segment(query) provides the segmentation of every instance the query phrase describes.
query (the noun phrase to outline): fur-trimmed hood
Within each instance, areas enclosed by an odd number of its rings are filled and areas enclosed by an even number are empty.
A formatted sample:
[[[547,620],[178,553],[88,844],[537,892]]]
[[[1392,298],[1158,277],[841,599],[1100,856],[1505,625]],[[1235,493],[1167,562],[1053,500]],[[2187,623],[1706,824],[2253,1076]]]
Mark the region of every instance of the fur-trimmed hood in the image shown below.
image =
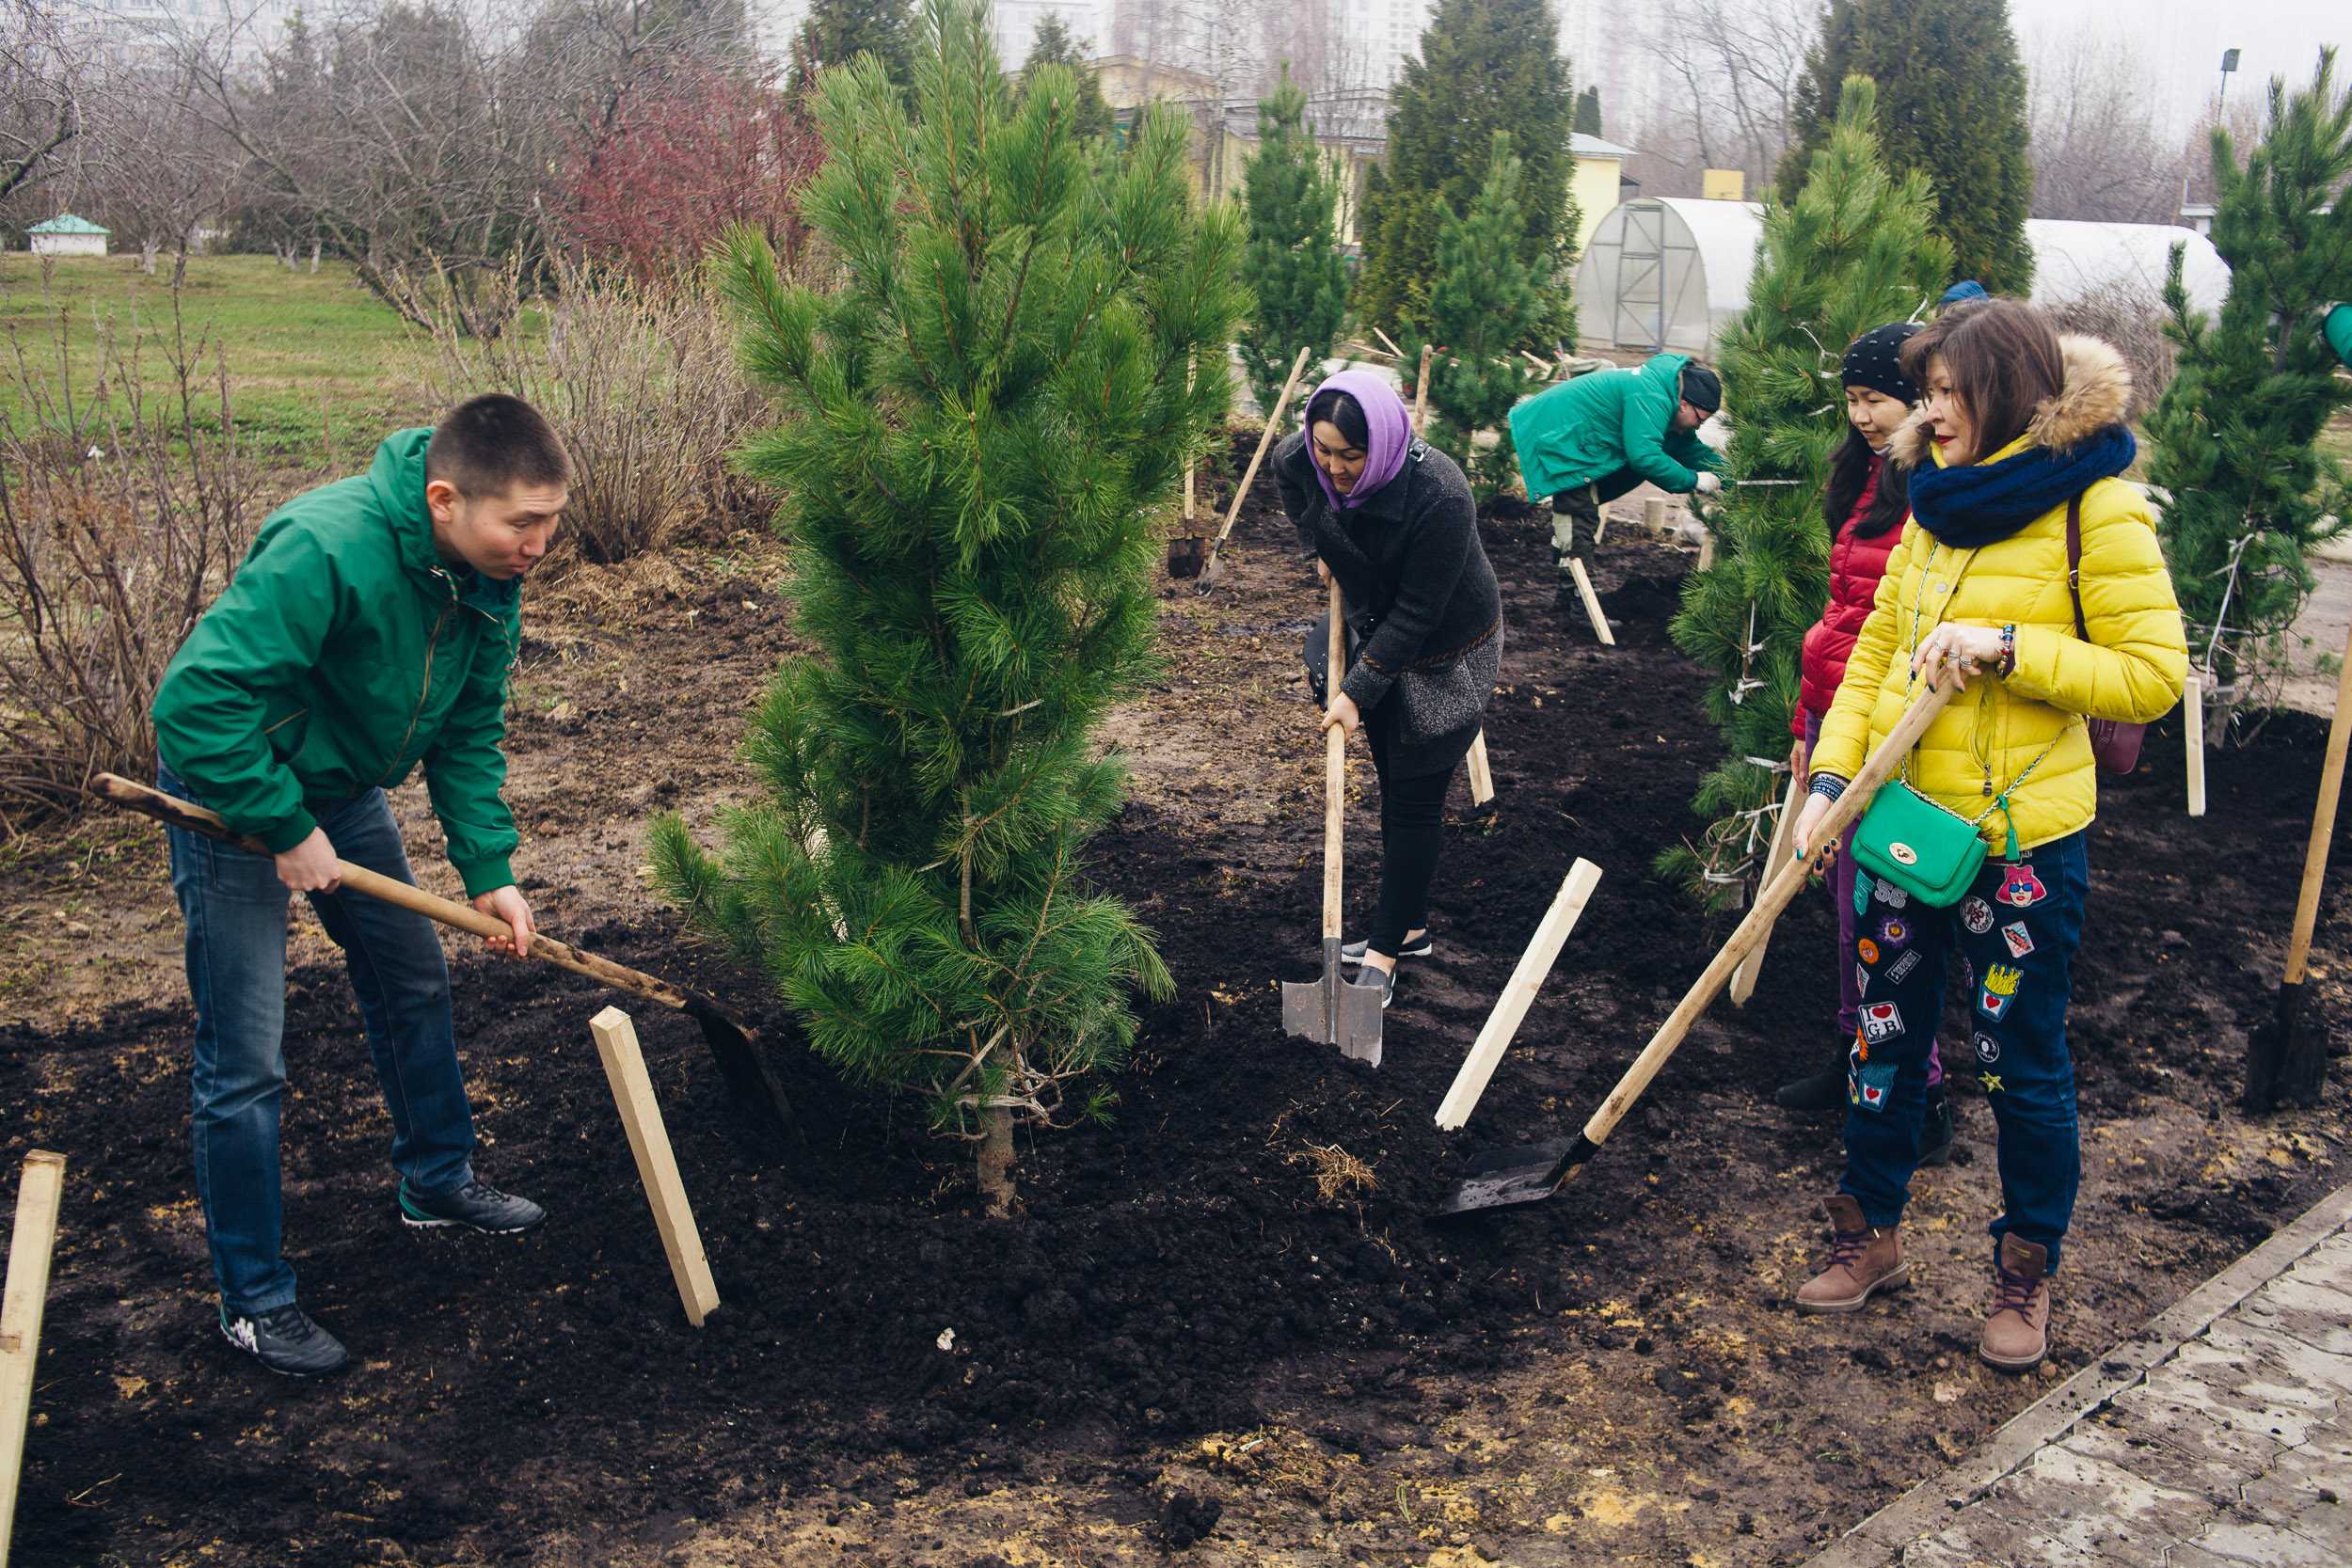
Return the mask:
[[[2040,404],[2025,436],[2032,446],[2060,451],[2073,448],[2099,431],[2125,420],[2132,391],[2132,374],[2119,351],[2102,340],[2076,334],[2059,335],[2065,377],[2059,393]],[[1908,468],[1933,464],[1921,407],[1899,428],[1889,443],[1889,457]]]

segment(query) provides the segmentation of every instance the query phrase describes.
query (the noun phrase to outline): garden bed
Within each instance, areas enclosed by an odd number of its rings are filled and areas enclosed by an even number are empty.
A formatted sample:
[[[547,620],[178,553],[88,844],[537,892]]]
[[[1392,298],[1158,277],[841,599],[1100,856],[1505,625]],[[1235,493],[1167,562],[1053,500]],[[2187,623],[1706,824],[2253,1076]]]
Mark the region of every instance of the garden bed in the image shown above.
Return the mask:
[[[1104,1563],[1190,1546],[1199,1561],[1764,1563],[1796,1559],[2022,1408],[2047,1384],[1994,1376],[1972,1359],[1995,1187],[1987,1108],[1965,1096],[1960,1162],[1917,1182],[1913,1290],[1854,1320],[1800,1321],[1788,1309],[1837,1168],[1836,1119],[1777,1113],[1772,1086],[1832,1058],[1833,920],[1815,895],[1784,920],[1752,1004],[1709,1016],[1578,1182],[1547,1207],[1439,1228],[1423,1218],[1471,1153],[1578,1126],[1727,933],[1649,873],[1717,748],[1697,670],[1664,637],[1688,557],[1613,528],[1596,574],[1621,645],[1554,617],[1547,518],[1487,522],[1511,629],[1489,738],[1500,799],[1485,818],[1459,793],[1432,917],[1440,955],[1406,974],[1376,1072],[1282,1034],[1277,981],[1314,973],[1321,762],[1295,657],[1317,594],[1279,515],[1250,507],[1214,595],[1168,587],[1165,685],[1114,725],[1138,762],[1133,803],[1096,845],[1097,874],[1158,932],[1179,995],[1152,1007],[1111,1126],[1022,1140],[1022,1220],[982,1221],[964,1148],[930,1138],[917,1107],[847,1088],[804,1056],[755,979],[689,945],[638,875],[647,815],[673,805],[702,826],[749,784],[732,745],[787,635],[771,587],[697,555],[667,588],[533,615],[512,735],[524,873],[550,932],[720,992],[767,1023],[806,1137],[776,1148],[734,1116],[691,1022],[641,1008],[637,1018],[724,1305],[701,1332],[685,1327],[585,1023],[610,998],[562,972],[457,956],[456,1002],[490,1178],[548,1201],[554,1219],[526,1239],[415,1237],[397,1227],[382,1153],[389,1134],[341,971],[303,916],[288,1009],[287,1236],[306,1303],[358,1357],[330,1386],[268,1380],[219,1342],[185,1151],[187,1008],[170,958],[177,929],[152,853],[126,855],[83,896],[141,911],[95,1017],[0,1030],[0,1160],[58,1148],[70,1175],[14,1560],[29,1565],[196,1561]],[[2156,729],[2139,775],[2105,784],[2074,1027],[2086,1126],[2084,1197],[2058,1295],[2055,1367],[2074,1369],[2322,1191],[2347,1119],[2341,1070],[2322,1110],[2248,1125],[2233,1109],[2246,1033],[2267,1013],[2319,768],[2322,728],[2287,717],[2209,766],[2210,816],[2183,816],[2178,724]],[[1468,1132],[1438,1135],[1431,1113],[1573,857],[1606,875]],[[2313,1001],[2341,1028],[2345,920],[2325,905]],[[1363,802],[1350,816],[1350,928],[1370,908],[1377,846]],[[421,864],[438,853],[414,784],[397,799]],[[38,905],[65,871],[31,867],[7,902]]]

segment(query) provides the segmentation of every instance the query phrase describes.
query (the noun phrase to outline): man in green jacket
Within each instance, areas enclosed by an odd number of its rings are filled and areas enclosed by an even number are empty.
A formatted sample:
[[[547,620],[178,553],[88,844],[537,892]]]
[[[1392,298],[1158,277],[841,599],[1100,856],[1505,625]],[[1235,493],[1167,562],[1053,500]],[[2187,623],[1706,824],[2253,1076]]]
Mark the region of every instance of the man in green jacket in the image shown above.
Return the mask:
[[[1645,482],[1674,493],[1710,493],[1719,487],[1720,458],[1693,434],[1721,404],[1721,382],[1712,371],[1679,354],[1660,354],[1642,366],[1593,372],[1552,387],[1512,409],[1509,426],[1530,501],[1550,496],[1554,514],[1553,539],[1560,575],[1557,604],[1565,612],[1579,603],[1568,563],[1573,558],[1589,562],[1603,505]]]
[[[186,921],[186,968],[196,1013],[191,1141],[226,1338],[276,1373],[316,1377],[346,1364],[344,1348],[297,1306],[294,1275],[282,1257],[278,1140],[289,895],[304,893],[343,954],[392,1125],[399,1213],[407,1226],[510,1233],[536,1227],[545,1212],[478,1179],[472,1170],[473,1125],[456,1052],[446,967],[435,927],[423,917],[339,888],[338,859],[414,882],[386,793],[421,765],[454,864],[475,907],[512,927],[488,946],[519,958],[529,947],[533,919],[508,865],[518,836],[502,799],[505,687],[519,633],[519,582],[547,551],[567,497],[570,461],[545,418],[517,398],[489,394],[456,407],[435,428],[400,431],[381,443],[370,472],[299,495],[268,518],[234,577],[169,665],[154,704],[162,790],[211,808],[271,852],[262,856],[176,829],[170,834],[172,885]]]

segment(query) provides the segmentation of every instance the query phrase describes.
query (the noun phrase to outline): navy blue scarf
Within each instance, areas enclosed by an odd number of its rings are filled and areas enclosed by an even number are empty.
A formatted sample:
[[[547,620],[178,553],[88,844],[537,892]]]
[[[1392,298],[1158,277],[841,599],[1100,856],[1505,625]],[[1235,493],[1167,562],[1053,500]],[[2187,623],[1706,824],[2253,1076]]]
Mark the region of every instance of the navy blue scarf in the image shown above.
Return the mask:
[[[2060,451],[2031,447],[1995,463],[1917,469],[1910,480],[1910,502],[1914,519],[1940,542],[1954,548],[1975,548],[2006,538],[2101,480],[2123,473],[2136,458],[2136,441],[2127,426],[2118,423],[2105,426],[2073,448]]]

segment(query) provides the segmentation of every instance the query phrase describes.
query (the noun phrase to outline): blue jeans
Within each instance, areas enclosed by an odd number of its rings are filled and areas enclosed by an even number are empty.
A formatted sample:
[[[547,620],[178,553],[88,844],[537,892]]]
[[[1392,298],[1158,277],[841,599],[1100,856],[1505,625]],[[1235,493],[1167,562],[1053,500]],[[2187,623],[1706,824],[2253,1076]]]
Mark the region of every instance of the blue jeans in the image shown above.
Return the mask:
[[[272,860],[189,832],[168,832],[173,888],[186,922],[185,962],[197,1019],[192,1080],[192,1138],[195,1174],[222,1304],[232,1313],[261,1314],[296,1300],[294,1274],[281,1256],[279,1114],[286,1075],[282,1039],[289,894]],[[456,1053],[446,965],[433,923],[419,915],[354,893],[307,894],[329,936],[342,947],[394,1131],[390,1163],[416,1189],[440,1193],[471,1180],[472,1120]],[[341,859],[413,883],[396,821],[381,790],[347,801],[310,807]],[[157,787],[191,800],[193,792],[164,769]]]
[[[2005,1211],[1990,1227],[1995,1243],[2008,1231],[2049,1249],[2048,1267],[2055,1272],[2075,1199],[2080,1170],[2074,1078],[2065,1037],[2072,959],[2080,942],[2089,886],[2083,832],[2033,848],[2015,864],[1989,857],[1967,895],[1951,908],[1934,910],[1856,870],[1857,951],[1864,989],[1850,1068],[1846,1169],[1839,1190],[1858,1200],[1867,1224],[1886,1227],[1900,1220],[1917,1154],[1925,1098],[1927,1052],[1941,1011],[1947,951],[1958,945],[1969,989],[1969,1043],[1998,1127],[1998,1164]]]

